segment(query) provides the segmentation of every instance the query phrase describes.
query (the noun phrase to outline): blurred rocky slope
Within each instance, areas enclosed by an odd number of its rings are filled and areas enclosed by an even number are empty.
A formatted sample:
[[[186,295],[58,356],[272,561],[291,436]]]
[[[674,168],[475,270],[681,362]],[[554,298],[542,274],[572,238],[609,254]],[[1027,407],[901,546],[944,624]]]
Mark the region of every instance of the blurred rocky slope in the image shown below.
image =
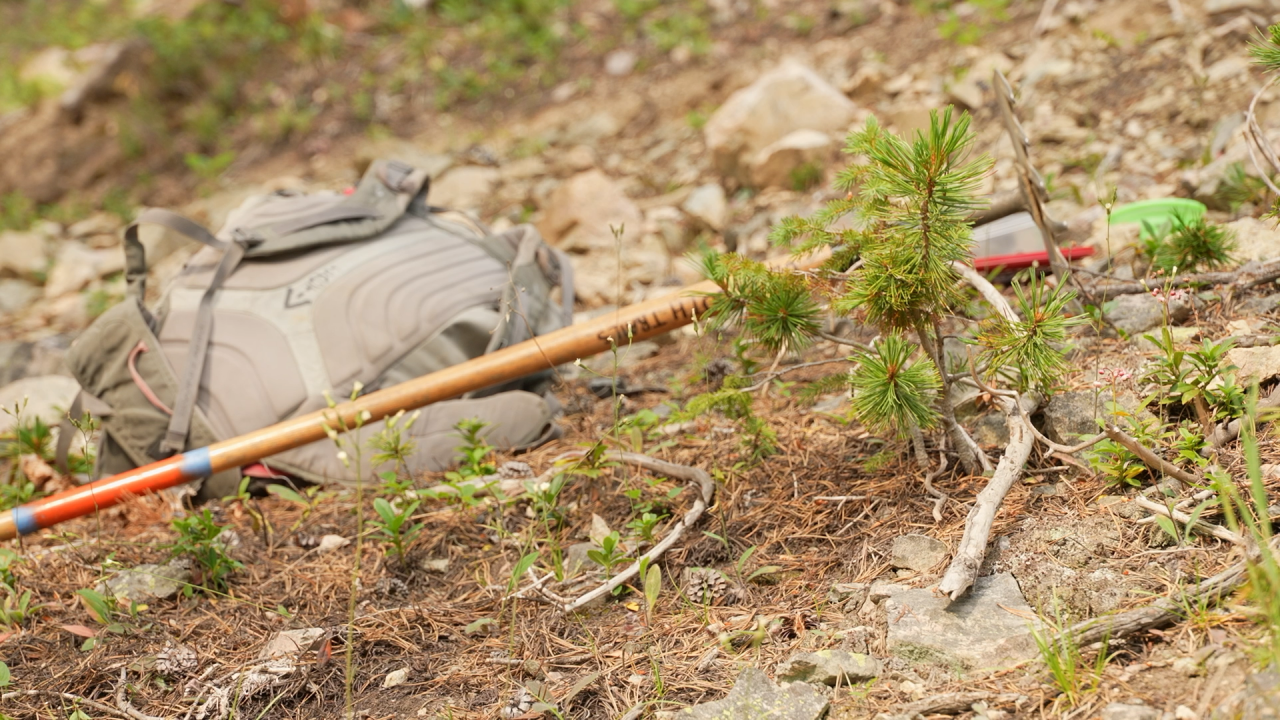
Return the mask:
[[[1243,112],[1265,79],[1248,63],[1247,42],[1280,11],[1268,0],[1071,0],[1043,17],[1041,2],[725,0],[663,3],[641,0],[540,0],[503,16],[509,3],[361,3],[332,0],[169,1],[77,3],[66,28],[50,28],[54,13],[38,16],[43,39],[30,32],[8,44],[0,130],[0,266],[0,383],[60,372],[61,347],[122,293],[120,227],[138,206],[170,205],[214,227],[250,193],[345,186],[376,156],[397,156],[433,171],[432,203],[470,211],[497,228],[530,221],[575,259],[584,309],[636,301],[697,279],[681,258],[700,246],[766,255],[768,229],[784,215],[811,210],[831,195],[845,132],[873,115],[899,133],[926,127],[929,111],[952,104],[973,113],[982,149],[997,158],[987,191],[1014,187],[1012,155],[991,87],[992,71],[1003,71],[1020,93],[1019,113],[1033,143],[1033,160],[1049,182],[1053,215],[1070,223],[1072,240],[1115,250],[1125,237],[1107,237],[1100,200],[1195,196],[1239,229],[1243,256],[1275,255],[1280,238],[1260,216],[1268,199],[1243,142]],[[191,250],[177,238],[153,231],[145,237],[160,288]],[[1271,88],[1258,101],[1261,125],[1280,141],[1280,93]],[[31,2],[5,6],[11,36],[33,19]]]

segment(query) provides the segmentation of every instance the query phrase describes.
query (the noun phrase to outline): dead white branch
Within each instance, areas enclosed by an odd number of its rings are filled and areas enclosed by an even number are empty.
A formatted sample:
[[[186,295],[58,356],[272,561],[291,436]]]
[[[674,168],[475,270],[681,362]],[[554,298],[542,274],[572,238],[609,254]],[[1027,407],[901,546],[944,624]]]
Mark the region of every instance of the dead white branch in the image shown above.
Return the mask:
[[[1193,487],[1200,487],[1205,483],[1202,479],[1161,458],[1134,438],[1128,435],[1113,424],[1108,424],[1106,428],[1107,436],[1135,454],[1149,467]]]
[[[1189,525],[1194,529],[1230,543],[1247,548],[1248,544],[1243,537],[1223,527],[1199,520],[1192,524],[1191,517],[1175,508],[1171,509],[1140,495],[1133,500],[1135,504],[1151,512],[1168,518],[1184,525]]]
[[[988,484],[979,494],[966,519],[965,530],[956,552],[939,585],[939,590],[955,601],[974,583],[986,551],[987,542],[997,513],[1007,492],[1021,476],[1023,468],[1029,457],[1035,440],[1028,422],[1024,421],[1018,400],[1002,394],[992,396],[1006,417],[1010,440]],[[1003,296],[984,278],[971,268],[956,262],[953,266],[1004,318],[1017,322],[1018,317]]]

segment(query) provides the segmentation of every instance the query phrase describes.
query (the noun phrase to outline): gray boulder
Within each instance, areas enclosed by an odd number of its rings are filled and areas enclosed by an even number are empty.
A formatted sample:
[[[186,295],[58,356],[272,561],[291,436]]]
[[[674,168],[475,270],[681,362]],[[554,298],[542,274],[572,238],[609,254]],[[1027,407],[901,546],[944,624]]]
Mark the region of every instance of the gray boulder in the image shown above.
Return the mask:
[[[746,667],[739,676],[733,688],[724,699],[687,708],[676,714],[677,720],[818,720],[823,717],[829,706],[829,701],[820,691],[805,683],[794,683],[780,687],[771,681],[760,669]]]
[[[779,681],[794,682],[803,682],[833,686],[838,684],[845,686],[870,680],[878,676],[882,670],[880,662],[866,655],[835,649],[828,649],[815,652],[798,653],[779,665],[775,674]]]
[[[1165,304],[1148,293],[1122,295],[1114,300],[1115,304],[1106,314],[1107,318],[1118,328],[1131,336],[1146,332],[1158,327],[1165,322]],[[1183,322],[1190,315],[1191,305],[1186,301],[1173,301],[1168,304],[1169,323]]]
[[[1108,389],[1096,391],[1078,391],[1066,392],[1055,395],[1043,410],[1044,434],[1056,443],[1069,444],[1077,443],[1081,436],[1092,436],[1101,431],[1097,419],[1107,419],[1110,403],[1116,402],[1128,412],[1137,414],[1140,419],[1147,419],[1152,417],[1146,410],[1139,407],[1137,398],[1123,394],[1116,396]]]
[[[888,584],[873,586],[871,596],[886,596],[881,605],[888,625],[888,648],[892,654],[914,662],[932,663],[957,672],[966,669],[978,671],[1007,667],[1037,656],[1037,649],[1028,630],[1037,623],[1031,619],[1035,617],[1011,574],[1000,574],[979,578],[968,594],[952,603],[928,590]]]

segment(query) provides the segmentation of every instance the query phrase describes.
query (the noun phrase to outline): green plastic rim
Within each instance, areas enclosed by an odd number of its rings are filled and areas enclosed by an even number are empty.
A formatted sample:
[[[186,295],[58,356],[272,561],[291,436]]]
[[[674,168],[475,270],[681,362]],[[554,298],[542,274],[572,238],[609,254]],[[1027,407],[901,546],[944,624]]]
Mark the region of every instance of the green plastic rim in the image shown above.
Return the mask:
[[[1158,222],[1167,222],[1176,215],[1188,220],[1197,219],[1204,216],[1207,209],[1205,205],[1197,201],[1183,198],[1158,198],[1131,203],[1117,207],[1111,212],[1110,221],[1111,225],[1120,224],[1150,222],[1154,225]]]

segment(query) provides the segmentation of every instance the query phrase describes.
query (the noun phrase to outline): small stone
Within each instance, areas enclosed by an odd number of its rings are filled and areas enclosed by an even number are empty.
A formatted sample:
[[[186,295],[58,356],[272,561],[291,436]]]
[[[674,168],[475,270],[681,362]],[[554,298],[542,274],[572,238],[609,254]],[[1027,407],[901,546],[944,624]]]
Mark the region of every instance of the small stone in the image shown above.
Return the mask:
[[[98,212],[85,219],[72,224],[66,231],[68,236],[74,239],[88,238],[97,235],[107,235],[116,233],[122,228],[123,224],[117,216],[103,212]]]
[[[152,600],[162,600],[174,597],[191,581],[192,575],[187,562],[176,559],[165,565],[145,564],[124,570],[106,579],[95,588],[99,593],[108,594],[127,605],[129,601],[144,602]]]
[[[796,654],[778,666],[776,676],[779,681],[804,682],[834,686],[838,684],[845,686],[870,680],[878,676],[881,671],[880,662],[866,655],[857,654],[841,650],[823,650],[815,652]]]
[[[895,538],[892,549],[891,565],[896,568],[903,568],[920,572],[926,572],[943,562],[949,556],[949,550],[946,544],[936,539],[927,536],[915,534],[909,534]]]
[[[724,229],[728,211],[727,199],[723,187],[717,183],[710,183],[701,186],[694,190],[682,206],[683,211],[700,221],[712,230],[718,232]]]
[[[342,536],[331,534],[327,534],[321,537],[316,547],[319,553],[324,554],[348,545],[351,541],[347,538]]]
[[[308,650],[326,635],[326,630],[319,628],[304,628],[277,632],[270,637],[260,652],[258,658],[264,660],[285,656],[292,656]]]
[[[80,290],[96,279],[120,271],[124,269],[124,254],[116,250],[93,250],[77,242],[64,242],[59,250],[53,268],[50,272],[44,288],[44,297],[52,299]]]
[[[1262,297],[1250,298],[1240,303],[1237,309],[1242,313],[1258,315],[1269,313],[1274,311],[1280,307],[1280,292]]]
[[[421,563],[421,567],[428,572],[441,573],[445,573],[449,570],[450,562],[448,558],[437,558],[433,559],[424,559]]]
[[[1166,320],[1164,303],[1148,293],[1122,295],[1114,301],[1115,305],[1107,312],[1107,318],[1118,328],[1131,336],[1149,331],[1162,325]],[[1173,301],[1168,304],[1168,319],[1170,323],[1178,323],[1189,317],[1191,308],[1188,303],[1181,301]]]
[[[1175,709],[1174,716],[1175,720],[1199,720],[1199,714],[1191,708],[1185,705],[1178,705]]]
[[[40,377],[24,378],[0,388],[0,407],[12,411],[16,405],[22,410],[22,417],[25,422],[39,417],[47,425],[58,425],[79,392],[79,382],[63,375],[40,375]],[[17,422],[13,415],[0,412],[0,433],[10,432]]]
[[[1255,379],[1259,382],[1264,382],[1280,374],[1280,346],[1269,346],[1249,348],[1234,348],[1227,353],[1225,363],[1235,365],[1239,368],[1236,373],[1237,382],[1244,385]]]
[[[1045,407],[1043,414],[1045,434],[1056,443],[1073,444],[1083,436],[1091,436],[1101,431],[1098,420],[1109,417],[1108,407],[1113,403],[1120,405],[1123,409],[1144,419],[1151,417],[1147,411],[1141,408],[1138,399],[1122,394],[1115,397],[1108,388],[1097,391],[1073,391],[1056,394]]]
[[[636,52],[628,49],[621,49],[610,52],[606,55],[604,65],[606,74],[615,77],[620,77],[628,75],[632,72],[638,61],[638,56]]]
[[[777,141],[759,150],[749,161],[749,175],[753,185],[760,188],[771,187],[781,187],[791,189],[797,179],[794,174],[804,165],[820,163],[834,143],[828,134],[814,130],[802,129],[790,133]]]
[[[0,281],[0,315],[16,313],[28,306],[42,294],[39,288],[23,280],[3,277]]]
[[[562,165],[572,171],[577,172],[586,171],[596,166],[596,156],[594,151],[589,147],[585,145],[575,145],[560,156],[559,160]]]
[[[479,208],[492,197],[496,185],[500,177],[500,171],[495,168],[479,166],[459,166],[448,171],[431,184],[428,198],[432,205],[436,205],[452,209],[473,211]]]
[[[807,683],[795,683],[780,687],[768,679],[764,672],[755,668],[747,668],[742,671],[729,694],[722,700],[697,705],[680,711],[674,716],[679,720],[818,720],[824,716],[829,706],[829,701],[824,695]]]
[[[856,105],[811,69],[797,62],[787,61],[777,68],[762,75],[750,86],[734,93],[709,119],[704,129],[707,148],[711,152],[714,166],[724,175],[751,182],[748,165],[756,153],[797,130],[807,129],[827,133],[844,133],[853,120],[856,110]]]
[[[1241,262],[1253,260],[1265,262],[1280,257],[1280,233],[1271,224],[1252,217],[1246,217],[1226,224],[1225,227],[1235,233],[1237,248],[1231,253],[1234,259]]]
[[[1160,720],[1160,711],[1146,705],[1113,702],[1103,708],[1101,712],[1101,720]]]
[[[0,232],[0,272],[7,271],[19,276],[30,277],[46,270],[49,262],[46,252],[46,239],[42,234],[35,232],[11,232]]]
[[[390,688],[404,684],[407,680],[409,668],[402,668],[391,672],[386,675],[382,684],[382,688]]]

